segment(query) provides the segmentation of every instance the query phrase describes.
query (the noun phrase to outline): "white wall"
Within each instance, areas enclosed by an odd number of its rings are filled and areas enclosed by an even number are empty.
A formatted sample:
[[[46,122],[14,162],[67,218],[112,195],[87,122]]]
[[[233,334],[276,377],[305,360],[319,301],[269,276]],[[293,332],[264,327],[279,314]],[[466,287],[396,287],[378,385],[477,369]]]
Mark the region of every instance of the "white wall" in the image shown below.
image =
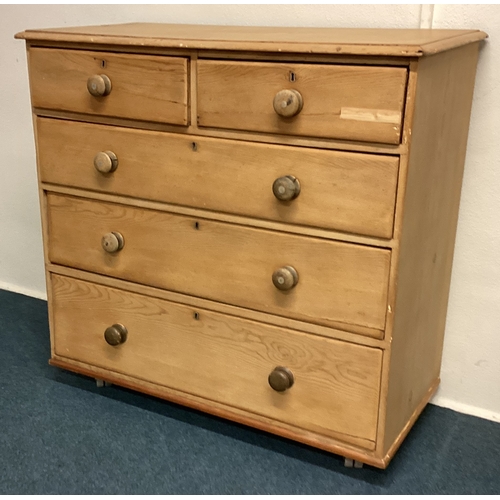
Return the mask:
[[[436,402],[444,406],[449,406],[465,413],[477,413],[500,422],[500,178],[500,68],[498,64],[500,57],[500,5],[441,5],[434,8],[433,28],[477,28],[487,32],[489,37],[480,54],[470,128],[460,212],[447,321],[441,385]]]
[[[24,44],[13,39],[14,33],[30,28],[56,27],[141,21],[204,24],[414,28],[427,27],[441,28],[481,29],[489,33],[490,38],[481,52],[472,117],[453,272],[442,372],[442,386],[432,402],[465,412],[500,421],[500,268],[498,261],[500,246],[500,197],[496,193],[500,178],[497,162],[500,155],[500,92],[494,92],[500,87],[500,70],[497,62],[500,58],[500,6],[458,5],[423,6],[417,5],[287,5],[160,5],[25,5],[12,6],[0,5],[0,70],[2,90],[0,96],[0,287],[36,296],[45,296],[45,289],[34,149]]]

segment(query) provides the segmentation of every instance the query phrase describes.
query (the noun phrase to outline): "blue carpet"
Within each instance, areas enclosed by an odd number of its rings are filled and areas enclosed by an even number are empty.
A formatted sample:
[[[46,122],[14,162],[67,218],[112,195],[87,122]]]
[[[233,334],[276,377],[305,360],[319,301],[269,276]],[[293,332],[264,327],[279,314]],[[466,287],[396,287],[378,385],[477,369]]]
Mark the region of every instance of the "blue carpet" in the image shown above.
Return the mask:
[[[386,471],[365,466],[362,470],[344,468],[341,457],[334,455],[173,404],[117,387],[98,389],[92,379],[60,370],[46,364],[50,355],[46,302],[5,291],[0,291],[0,494],[500,494],[500,424],[429,405]]]

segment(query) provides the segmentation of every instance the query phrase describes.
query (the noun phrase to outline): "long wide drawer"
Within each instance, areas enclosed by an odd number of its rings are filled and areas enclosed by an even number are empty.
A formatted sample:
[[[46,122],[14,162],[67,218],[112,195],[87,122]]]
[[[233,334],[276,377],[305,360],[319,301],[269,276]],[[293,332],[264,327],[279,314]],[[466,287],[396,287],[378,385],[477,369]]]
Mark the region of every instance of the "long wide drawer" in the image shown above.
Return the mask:
[[[283,134],[396,144],[400,142],[407,77],[407,68],[394,67],[312,64],[243,62],[208,60],[198,60],[198,122],[200,126]]]
[[[29,52],[29,65],[32,105],[35,107],[133,119],[182,125],[188,125],[188,58],[113,53],[45,48],[31,48]],[[94,92],[102,91],[104,95],[91,95],[92,85],[96,86]]]
[[[47,198],[49,229],[49,257],[51,262],[248,308],[329,326],[351,324],[376,329],[378,337],[385,325],[390,254],[388,250],[246,227],[129,206],[48,193]],[[105,251],[101,241],[108,234],[109,250],[116,249],[120,234],[124,241],[123,249],[112,253]],[[298,273],[298,282],[292,271],[289,265]],[[289,290],[278,289],[294,284]]]
[[[377,349],[326,339],[204,310],[193,311],[190,307],[57,275],[51,274],[52,284],[55,354],[185,392],[245,410],[302,428],[372,448],[376,435],[382,352]],[[293,374],[293,385],[282,393],[270,388],[268,377],[277,366],[286,367]],[[126,341],[112,346],[105,340],[104,331],[115,323],[126,327]],[[115,343],[124,339],[122,328],[118,337],[112,336],[111,340]]]
[[[41,181],[46,182],[166,202],[296,224],[335,229],[348,232],[388,238],[392,235],[399,160],[394,157],[279,146],[130,129],[43,118],[37,118],[38,149]],[[278,186],[290,176],[296,178],[299,186],[298,194],[285,191],[285,198],[293,196],[292,200],[283,200],[273,193],[273,185]],[[112,166],[111,158],[114,153],[117,166],[113,173],[102,173],[94,167],[94,158],[98,167],[100,159],[108,160],[108,168]]]

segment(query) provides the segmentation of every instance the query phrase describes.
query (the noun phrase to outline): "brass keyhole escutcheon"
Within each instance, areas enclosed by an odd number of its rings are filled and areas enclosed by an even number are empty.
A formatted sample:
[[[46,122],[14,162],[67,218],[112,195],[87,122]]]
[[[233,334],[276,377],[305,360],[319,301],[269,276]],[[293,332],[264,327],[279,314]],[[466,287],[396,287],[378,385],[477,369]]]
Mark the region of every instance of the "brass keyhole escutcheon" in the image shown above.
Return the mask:
[[[127,329],[124,325],[120,324],[114,324],[105,330],[104,335],[105,340],[108,344],[112,346],[116,346],[124,343],[127,339],[128,333]]]
[[[294,382],[294,376],[292,372],[287,368],[282,366],[277,366],[270,374],[268,378],[268,382],[272,389],[278,392],[283,392],[289,389],[293,386]]]

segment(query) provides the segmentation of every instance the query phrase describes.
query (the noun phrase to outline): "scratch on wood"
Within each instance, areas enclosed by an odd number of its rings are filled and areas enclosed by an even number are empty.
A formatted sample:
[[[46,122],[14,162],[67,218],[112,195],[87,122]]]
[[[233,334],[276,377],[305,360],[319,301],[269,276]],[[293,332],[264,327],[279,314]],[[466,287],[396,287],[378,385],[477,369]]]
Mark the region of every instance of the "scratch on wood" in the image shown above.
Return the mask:
[[[340,113],[340,119],[363,121],[372,122],[388,123],[401,124],[401,113],[396,111],[359,108],[341,108]]]

